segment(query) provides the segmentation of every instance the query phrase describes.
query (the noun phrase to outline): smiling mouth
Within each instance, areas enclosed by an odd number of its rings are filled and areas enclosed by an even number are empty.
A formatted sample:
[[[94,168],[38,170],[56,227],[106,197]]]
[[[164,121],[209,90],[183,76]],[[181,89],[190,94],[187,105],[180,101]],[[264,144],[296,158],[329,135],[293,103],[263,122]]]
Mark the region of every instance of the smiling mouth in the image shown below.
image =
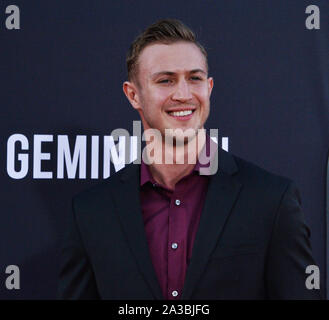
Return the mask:
[[[186,110],[182,111],[175,111],[167,112],[170,116],[177,117],[186,117],[193,114],[195,110]]]

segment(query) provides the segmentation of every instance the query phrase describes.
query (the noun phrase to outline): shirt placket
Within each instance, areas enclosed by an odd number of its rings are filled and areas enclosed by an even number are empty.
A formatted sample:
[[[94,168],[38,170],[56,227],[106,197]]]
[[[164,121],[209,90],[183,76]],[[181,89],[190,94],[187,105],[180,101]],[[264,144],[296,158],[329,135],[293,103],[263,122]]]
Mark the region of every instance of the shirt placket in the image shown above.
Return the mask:
[[[167,246],[168,254],[168,285],[167,298],[171,300],[176,300],[181,297],[186,268],[186,207],[184,203],[183,194],[179,185],[177,185],[171,197],[170,204],[168,222],[168,248]]]

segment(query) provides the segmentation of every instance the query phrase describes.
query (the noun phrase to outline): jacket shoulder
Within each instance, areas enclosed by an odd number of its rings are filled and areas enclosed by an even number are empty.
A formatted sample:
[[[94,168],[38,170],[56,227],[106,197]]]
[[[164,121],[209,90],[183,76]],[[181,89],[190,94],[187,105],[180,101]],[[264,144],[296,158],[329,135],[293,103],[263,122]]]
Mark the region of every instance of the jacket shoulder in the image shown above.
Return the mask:
[[[281,175],[276,174],[265,169],[253,163],[232,154],[238,168],[237,177],[241,182],[249,187],[254,188],[260,191],[263,190],[263,192],[278,192],[282,194],[282,192],[286,191],[289,186],[294,184],[293,180]]]
[[[117,192],[118,188],[121,184],[123,179],[131,175],[139,175],[139,166],[132,163],[127,165],[122,169],[118,171],[105,180],[95,185],[80,192],[73,197],[73,204],[75,207],[88,210],[91,205],[94,209],[97,203],[104,203],[101,201],[107,200],[111,198],[113,193]]]

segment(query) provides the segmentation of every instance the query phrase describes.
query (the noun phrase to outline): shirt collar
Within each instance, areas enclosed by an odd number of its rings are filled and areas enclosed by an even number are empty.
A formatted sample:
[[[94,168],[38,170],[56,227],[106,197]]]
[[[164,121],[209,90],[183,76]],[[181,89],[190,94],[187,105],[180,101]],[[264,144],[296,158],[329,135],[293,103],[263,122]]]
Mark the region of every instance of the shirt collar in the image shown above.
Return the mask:
[[[218,147],[217,143],[212,140],[210,136],[206,133],[206,141],[200,153],[197,161],[192,171],[197,173],[200,174],[200,168],[203,168],[203,175],[207,175],[205,176],[211,175],[211,172],[210,165],[217,151]],[[142,156],[141,158],[141,165],[140,186],[143,186],[145,183],[150,182],[154,185],[156,183],[150,171],[149,166],[144,162]],[[210,159],[211,160],[207,162],[207,154]]]

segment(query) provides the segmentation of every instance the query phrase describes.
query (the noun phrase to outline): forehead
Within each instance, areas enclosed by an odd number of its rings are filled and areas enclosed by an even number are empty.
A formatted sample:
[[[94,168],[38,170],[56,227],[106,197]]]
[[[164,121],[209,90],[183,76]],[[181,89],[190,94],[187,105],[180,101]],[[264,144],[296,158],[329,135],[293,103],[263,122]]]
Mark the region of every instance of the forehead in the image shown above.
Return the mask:
[[[158,72],[166,71],[173,72],[184,72],[197,69],[201,69],[207,72],[205,58],[201,51],[195,44],[186,42],[178,42],[171,44],[166,44],[158,43],[150,45],[143,49],[138,61],[140,76],[148,76]]]

